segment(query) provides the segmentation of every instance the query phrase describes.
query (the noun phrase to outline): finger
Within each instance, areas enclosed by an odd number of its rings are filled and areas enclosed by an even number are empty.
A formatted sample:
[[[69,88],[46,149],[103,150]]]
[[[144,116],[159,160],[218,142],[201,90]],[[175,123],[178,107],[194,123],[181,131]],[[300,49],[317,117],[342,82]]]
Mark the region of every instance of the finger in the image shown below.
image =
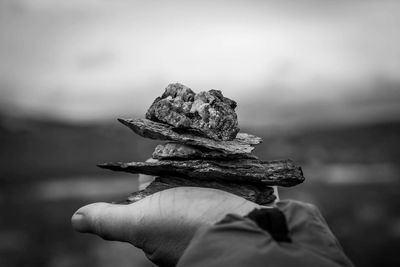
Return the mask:
[[[104,239],[110,240],[130,242],[132,239],[132,234],[137,225],[137,218],[136,214],[133,214],[134,210],[129,208],[129,205],[122,205],[103,203],[94,203],[80,208],[71,218],[72,225],[75,230],[85,233],[92,233],[98,235]]]
[[[344,255],[341,247],[335,236],[332,233],[317,207],[311,204],[291,200],[289,201],[281,201],[277,203],[277,207],[283,211],[287,219],[289,228],[289,233],[294,242],[297,242],[311,250],[329,257],[345,266],[352,266]]]

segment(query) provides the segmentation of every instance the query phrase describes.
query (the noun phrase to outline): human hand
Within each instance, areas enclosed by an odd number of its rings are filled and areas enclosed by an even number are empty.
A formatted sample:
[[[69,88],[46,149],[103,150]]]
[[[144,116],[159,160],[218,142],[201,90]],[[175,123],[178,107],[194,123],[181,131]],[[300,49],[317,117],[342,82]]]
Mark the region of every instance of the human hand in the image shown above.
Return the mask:
[[[96,203],[82,207],[72,216],[72,224],[76,231],[96,234],[107,240],[112,240],[128,242],[144,251],[147,257],[156,264],[163,266],[175,266],[193,236],[200,227],[212,225],[224,218],[227,214],[232,213],[244,216],[254,209],[260,206],[235,195],[220,190],[194,187],[178,187],[155,193],[137,202],[127,205]]]

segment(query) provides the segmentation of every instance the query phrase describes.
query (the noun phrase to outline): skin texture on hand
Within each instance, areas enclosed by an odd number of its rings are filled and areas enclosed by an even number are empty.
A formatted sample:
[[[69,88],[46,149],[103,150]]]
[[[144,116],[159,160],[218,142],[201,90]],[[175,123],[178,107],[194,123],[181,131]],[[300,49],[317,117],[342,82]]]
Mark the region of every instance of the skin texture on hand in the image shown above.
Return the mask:
[[[206,188],[188,187],[178,187],[158,192],[137,202],[127,205],[123,205],[103,203],[94,203],[81,208],[72,216],[72,225],[79,232],[96,234],[107,240],[111,240],[128,242],[137,247],[142,249],[150,260],[161,266],[175,266],[184,251],[199,228],[213,225],[225,217],[229,212],[242,216],[246,215],[255,208],[259,208],[260,206],[235,195],[219,190]]]

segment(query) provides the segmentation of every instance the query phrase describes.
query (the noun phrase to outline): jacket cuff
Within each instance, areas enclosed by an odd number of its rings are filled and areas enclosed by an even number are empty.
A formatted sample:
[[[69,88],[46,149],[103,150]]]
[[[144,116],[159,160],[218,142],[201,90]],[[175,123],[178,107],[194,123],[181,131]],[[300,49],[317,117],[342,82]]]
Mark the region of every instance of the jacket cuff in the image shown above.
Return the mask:
[[[286,219],[282,211],[277,208],[264,208],[260,209],[256,209],[252,210],[249,214],[244,217],[248,218],[254,222],[262,229],[266,231],[270,234],[272,238],[278,242],[291,242],[291,240]]]

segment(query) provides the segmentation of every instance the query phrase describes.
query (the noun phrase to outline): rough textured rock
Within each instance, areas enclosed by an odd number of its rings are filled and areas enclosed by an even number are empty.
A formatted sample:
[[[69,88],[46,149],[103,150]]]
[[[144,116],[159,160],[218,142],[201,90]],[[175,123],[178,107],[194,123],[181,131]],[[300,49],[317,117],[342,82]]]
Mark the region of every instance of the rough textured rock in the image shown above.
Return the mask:
[[[206,159],[221,160],[244,159],[244,158],[251,159],[258,159],[255,155],[249,154],[227,154],[222,152],[205,149],[188,145],[178,143],[170,142],[169,143],[161,144],[156,147],[152,155],[152,158],[161,160],[166,159],[178,159],[182,160],[195,159]]]
[[[127,126],[136,133],[144,137],[154,139],[163,140],[167,140],[189,145],[204,147],[211,150],[219,151],[230,154],[249,154],[254,149],[253,145],[256,145],[262,142],[262,138],[246,133],[238,133],[234,140],[226,141],[218,141],[186,132],[182,133],[178,131],[171,126],[161,123],[155,122],[145,119],[117,119],[123,124]]]
[[[166,123],[174,127],[194,131],[200,134],[216,140],[233,140],[239,131],[237,117],[235,110],[237,103],[232,100],[223,96],[221,91],[217,90],[212,90],[201,92],[197,94],[183,84],[175,83],[167,86],[164,93],[161,97],[157,97],[146,113],[146,118],[153,121]]]
[[[247,184],[239,184],[229,183],[214,181],[205,181],[189,180],[184,178],[178,177],[157,177],[146,189],[132,193],[128,198],[122,201],[118,201],[117,203],[123,203],[127,204],[135,202],[140,200],[147,196],[157,192],[171,188],[183,186],[196,187],[201,187],[212,188],[221,190],[237,195],[246,199],[253,202],[263,205],[271,203],[277,198],[273,193],[273,188],[266,186],[261,187]]]
[[[223,96],[220,90],[212,90],[196,94],[189,88],[181,84],[169,84],[162,96],[157,98],[150,107],[146,114],[146,119],[117,119],[122,123],[141,136],[148,138],[169,141],[164,144],[158,145],[152,155],[152,161],[146,162],[121,162],[98,164],[101,168],[132,173],[141,173],[158,177],[145,189],[131,194],[123,203],[132,203],[152,194],[163,190],[176,187],[187,186],[214,188],[235,194],[248,200],[263,205],[271,203],[276,199],[271,186],[293,186],[303,182],[304,178],[301,168],[290,160],[261,161],[255,156],[251,154],[254,146],[262,142],[262,138],[246,133],[239,133],[237,117],[235,112],[236,102]]]
[[[157,176],[174,176],[181,177],[193,180],[224,181],[234,183],[241,183],[267,185],[272,186],[276,185],[281,186],[294,186],[304,181],[303,173],[300,167],[290,160],[264,161],[245,159],[240,160],[227,161],[199,160],[189,160],[185,161],[167,160],[163,160],[156,162],[138,162],[120,163],[122,162],[98,164],[99,167],[117,171],[121,171],[133,173],[139,173]]]

